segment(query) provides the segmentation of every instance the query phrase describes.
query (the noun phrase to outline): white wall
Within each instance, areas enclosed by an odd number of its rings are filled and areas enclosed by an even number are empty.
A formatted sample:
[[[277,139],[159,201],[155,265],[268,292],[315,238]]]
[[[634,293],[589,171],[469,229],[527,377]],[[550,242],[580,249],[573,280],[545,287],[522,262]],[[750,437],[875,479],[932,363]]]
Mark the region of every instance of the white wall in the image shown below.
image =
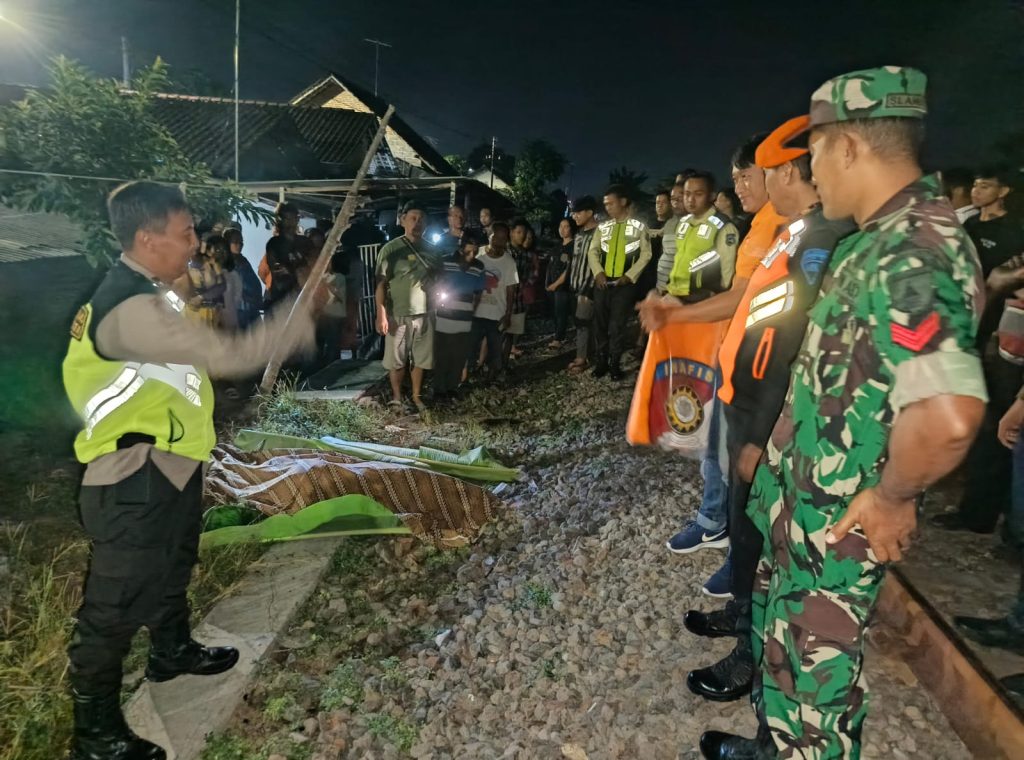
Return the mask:
[[[242,232],[244,241],[243,254],[252,266],[254,271],[258,271],[259,265],[265,255],[266,243],[273,235],[272,223],[259,221],[255,222],[244,219],[236,220],[236,224]],[[300,216],[300,227],[305,230],[315,227],[316,221],[314,217]],[[276,205],[259,202],[259,206],[272,214]]]

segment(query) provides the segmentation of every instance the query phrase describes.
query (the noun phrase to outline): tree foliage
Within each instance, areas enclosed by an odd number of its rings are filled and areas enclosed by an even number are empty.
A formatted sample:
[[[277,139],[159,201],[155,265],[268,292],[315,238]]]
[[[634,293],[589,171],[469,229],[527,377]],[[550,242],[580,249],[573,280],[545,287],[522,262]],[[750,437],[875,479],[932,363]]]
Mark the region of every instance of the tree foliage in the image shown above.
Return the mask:
[[[444,156],[447,163],[452,166],[456,173],[460,175],[465,175],[469,170],[468,162],[466,158],[457,154],[449,154]]]
[[[515,178],[509,193],[511,198],[519,210],[533,224],[542,224],[553,217],[552,197],[546,189],[547,183],[556,181],[565,171],[567,161],[564,155],[544,140],[533,140],[524,144],[515,162]]]
[[[254,221],[264,214],[236,185],[215,181],[206,165],[190,159],[153,115],[154,95],[168,88],[168,68],[160,59],[135,73],[131,93],[124,93],[116,80],[96,77],[79,64],[61,57],[54,60],[50,70],[52,84],[46,89],[32,90],[24,101],[0,109],[0,169],[108,178],[104,180],[0,173],[0,202],[26,211],[63,213],[84,228],[83,252],[95,267],[110,263],[120,250],[110,231],[105,204],[107,195],[121,180],[146,179],[184,184],[196,217],[212,222],[243,217]]]

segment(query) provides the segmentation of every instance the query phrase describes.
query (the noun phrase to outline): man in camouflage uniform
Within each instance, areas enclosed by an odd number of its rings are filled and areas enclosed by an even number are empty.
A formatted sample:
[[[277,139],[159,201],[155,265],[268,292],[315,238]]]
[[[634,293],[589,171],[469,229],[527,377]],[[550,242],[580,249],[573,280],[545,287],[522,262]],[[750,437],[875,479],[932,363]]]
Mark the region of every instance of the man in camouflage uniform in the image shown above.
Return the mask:
[[[960,463],[984,414],[985,390],[974,342],[983,291],[978,258],[935,177],[922,177],[917,158],[925,110],[925,76],[915,69],[887,67],[850,73],[828,81],[811,96],[809,145],[814,173],[826,218],[853,217],[859,228],[836,247],[793,372],[786,402],[754,481],[747,512],[765,538],[753,597],[754,699],[761,729],[755,740],[709,731],[700,739],[703,754],[715,758],[857,758],[867,706],[863,671],[863,635],[877,598],[886,562],[900,560],[916,523],[916,496]]]

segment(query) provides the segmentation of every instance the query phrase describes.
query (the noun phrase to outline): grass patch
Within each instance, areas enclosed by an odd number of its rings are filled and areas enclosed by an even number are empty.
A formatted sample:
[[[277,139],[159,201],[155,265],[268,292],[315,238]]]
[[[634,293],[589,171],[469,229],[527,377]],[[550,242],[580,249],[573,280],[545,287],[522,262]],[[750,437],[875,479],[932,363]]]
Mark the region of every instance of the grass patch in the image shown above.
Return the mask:
[[[408,675],[401,668],[401,661],[398,657],[392,656],[381,661],[380,665],[382,669],[381,680],[382,685],[393,689],[397,689],[405,686],[408,682]]]
[[[352,663],[345,663],[340,665],[330,674],[320,699],[320,709],[326,711],[330,711],[348,707],[358,706],[363,700],[363,693],[362,679],[356,673]]]
[[[284,723],[295,723],[302,717],[304,711],[292,694],[287,693],[280,696],[269,699],[264,707],[263,714],[267,719],[273,722]]]
[[[408,752],[415,744],[419,736],[419,727],[405,720],[384,714],[372,714],[367,717],[367,725],[371,734],[393,745],[401,751]]]
[[[228,734],[213,734],[208,739],[199,760],[250,760],[259,755],[259,751],[253,743],[240,737]]]
[[[318,399],[303,401],[296,400],[293,388],[281,387],[273,395],[260,398],[257,417],[260,429],[267,432],[314,438],[330,435],[343,439],[356,441],[377,440],[385,424],[382,416],[377,410],[352,403]]]
[[[81,584],[87,561],[87,541],[65,538],[54,548],[50,534],[60,528],[45,520],[30,525],[0,528],[0,557],[7,557],[7,576],[0,579],[0,606],[7,606],[0,615],[0,760],[52,760],[65,754],[71,731],[70,702],[66,694],[67,657],[66,650],[74,616],[81,601]],[[240,544],[202,552],[190,591],[194,617],[199,619],[234,587],[250,563],[264,550],[257,544]],[[141,668],[148,650],[146,634],[142,633],[135,640],[131,653],[125,662],[125,673]]]
[[[535,609],[540,609],[547,608],[552,606],[552,593],[550,588],[540,584],[531,582],[525,585],[525,597],[527,604]]]

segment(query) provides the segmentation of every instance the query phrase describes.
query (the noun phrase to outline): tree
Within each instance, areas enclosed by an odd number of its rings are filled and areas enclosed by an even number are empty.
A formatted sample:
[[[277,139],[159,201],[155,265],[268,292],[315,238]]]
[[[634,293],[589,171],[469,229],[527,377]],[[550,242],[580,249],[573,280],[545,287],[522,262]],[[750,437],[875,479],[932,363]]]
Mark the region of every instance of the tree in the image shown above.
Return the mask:
[[[253,221],[266,216],[235,184],[216,181],[205,164],[190,160],[152,113],[154,94],[167,88],[167,67],[160,59],[135,74],[131,94],[123,92],[116,80],[97,78],[79,64],[61,57],[54,60],[50,70],[52,85],[46,90],[32,90],[23,102],[0,108],[0,169],[45,173],[28,175],[0,173],[0,202],[26,211],[63,213],[84,229],[83,252],[94,267],[109,264],[120,250],[110,231],[106,209],[106,195],[123,180],[144,179],[186,184],[190,204],[198,218],[214,221],[243,217]]]
[[[447,163],[452,166],[456,173],[460,175],[465,175],[469,170],[468,162],[466,158],[457,154],[449,154],[444,157]]]
[[[531,223],[540,224],[552,218],[551,199],[545,188],[547,184],[558,179],[564,171],[567,163],[565,156],[544,140],[533,140],[525,143],[515,163],[515,178],[509,194],[516,206]]]
[[[623,166],[609,171],[609,184],[618,184],[637,194],[645,196],[648,195],[642,186],[648,181],[648,175],[643,172],[633,170]]]

